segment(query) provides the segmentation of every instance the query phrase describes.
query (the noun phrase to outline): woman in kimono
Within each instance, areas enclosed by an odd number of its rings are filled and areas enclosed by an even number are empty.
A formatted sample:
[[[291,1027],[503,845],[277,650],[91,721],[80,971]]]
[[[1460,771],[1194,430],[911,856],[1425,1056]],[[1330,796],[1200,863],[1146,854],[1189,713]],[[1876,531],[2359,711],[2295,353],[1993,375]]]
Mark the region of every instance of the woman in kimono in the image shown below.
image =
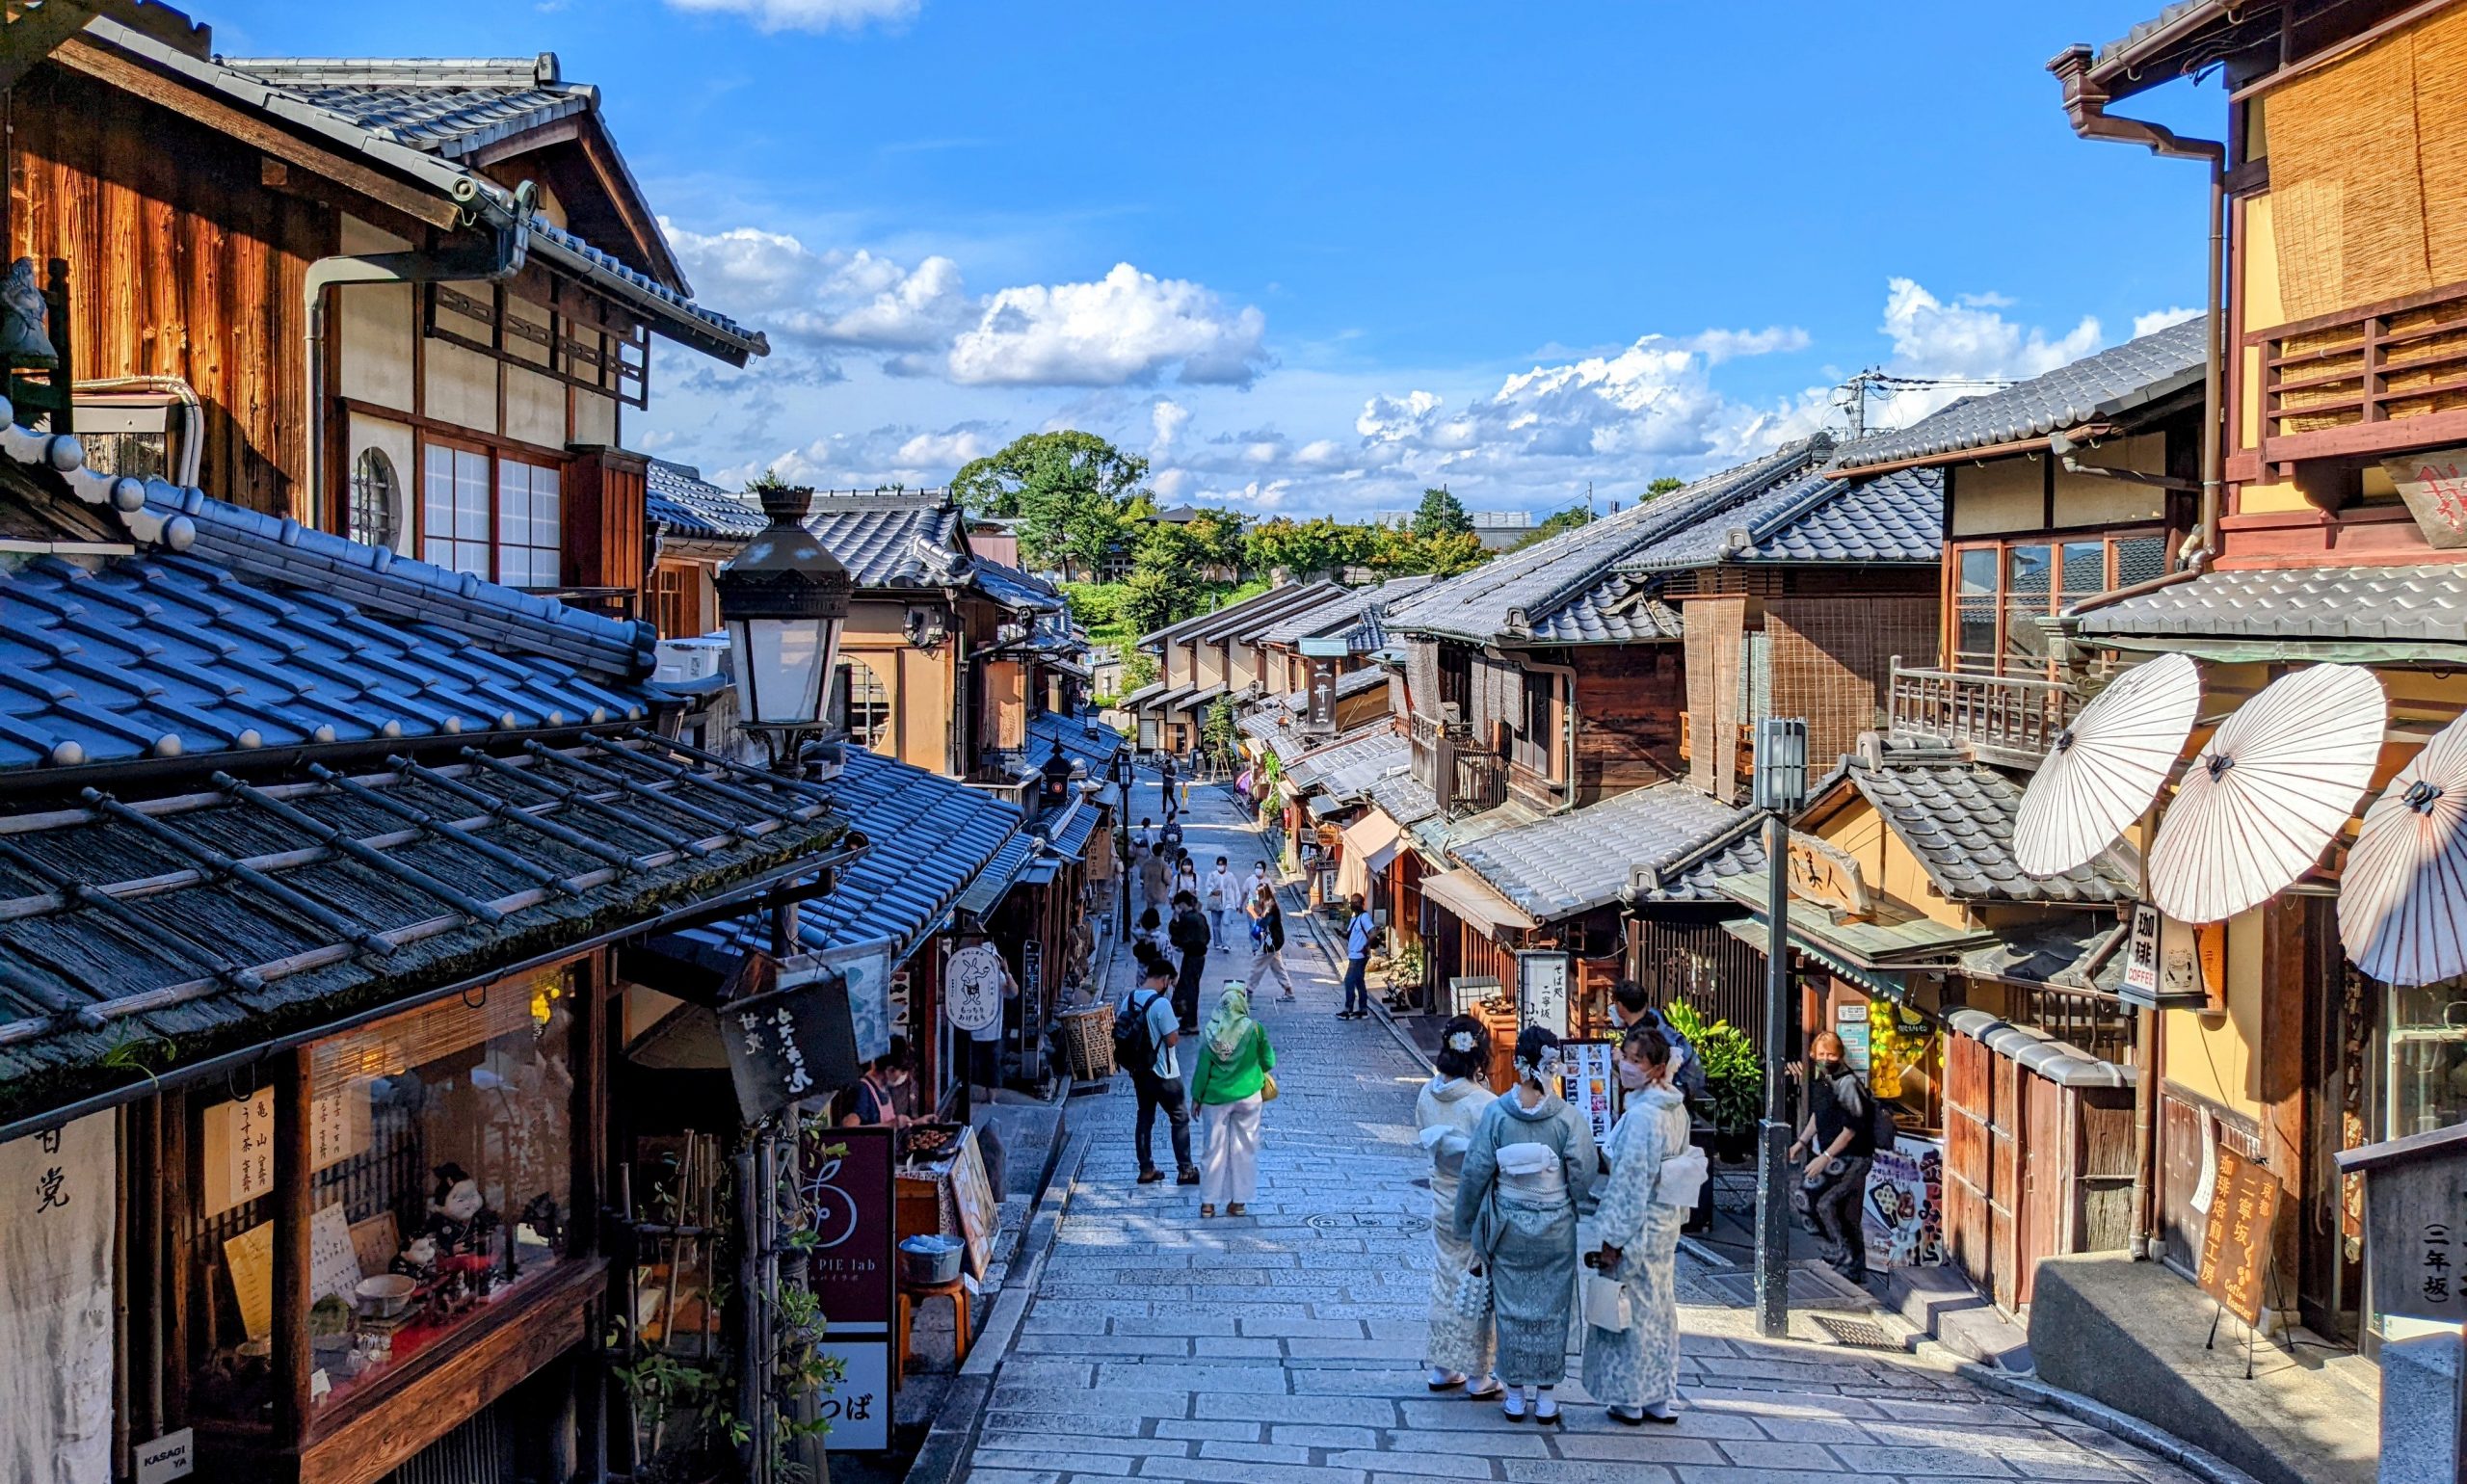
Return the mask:
[[[1469,1275],[1474,1260],[1471,1243],[1452,1229],[1459,1180],[1472,1131],[1495,1096],[1485,1080],[1488,1032],[1471,1016],[1458,1016],[1443,1028],[1434,1075],[1417,1097],[1416,1114],[1420,1143],[1431,1153],[1432,1238],[1436,1256],[1426,1354],[1428,1388],[1435,1392],[1465,1387],[1468,1397],[1484,1398],[1499,1394],[1501,1384],[1491,1371],[1493,1340],[1488,1285]]]
[[[1594,1177],[1599,1156],[1585,1117],[1548,1087],[1542,1063],[1559,1038],[1541,1026],[1527,1026],[1516,1045],[1517,1084],[1486,1107],[1470,1137],[1453,1214],[1453,1232],[1471,1242],[1479,1270],[1490,1278],[1498,1350],[1496,1372],[1508,1389],[1501,1409],[1509,1420],[1555,1425],[1562,1420],[1552,1390],[1563,1377],[1577,1285],[1577,1201]]]
[[[1617,1279],[1626,1288],[1631,1325],[1617,1331],[1587,1325],[1581,1377],[1587,1391],[1620,1424],[1674,1423],[1679,1350],[1675,1290],[1675,1261],[1678,1236],[1702,1181],[1690,1154],[1690,1125],[1684,1097],[1673,1084],[1675,1058],[1658,1031],[1635,1029],[1623,1040],[1614,1065],[1628,1104],[1606,1146],[1610,1165],[1595,1218],[1603,1246],[1588,1261],[1600,1275]]]

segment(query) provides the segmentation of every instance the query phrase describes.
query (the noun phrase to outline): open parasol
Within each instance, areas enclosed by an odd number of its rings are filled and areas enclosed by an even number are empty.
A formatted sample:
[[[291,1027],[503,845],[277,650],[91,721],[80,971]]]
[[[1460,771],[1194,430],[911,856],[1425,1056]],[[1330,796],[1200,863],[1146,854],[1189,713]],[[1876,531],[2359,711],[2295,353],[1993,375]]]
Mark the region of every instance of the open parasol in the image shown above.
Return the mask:
[[[2085,864],[2110,846],[2129,823],[2140,816],[2158,795],[2191,731],[2202,697],[2198,669],[2188,655],[2168,654],[2133,668],[2114,680],[2061,731],[2024,793],[2014,827],[2015,857],[2022,869],[2035,876],[2055,876]]]
[[[2384,732],[2386,702],[2381,683],[2368,669],[2326,663],[2285,675],[2237,710],[2194,758],[2158,831],[2148,862],[2153,897],[2164,914],[2193,924],[2219,920],[2257,905],[2304,875],[2342,828],[2371,782]]]
[[[2347,858],[2338,904],[2341,935],[2349,957],[2364,973],[2396,986],[2423,985],[2467,974],[2467,718],[2445,727],[2393,780],[2366,812],[2358,839]]]

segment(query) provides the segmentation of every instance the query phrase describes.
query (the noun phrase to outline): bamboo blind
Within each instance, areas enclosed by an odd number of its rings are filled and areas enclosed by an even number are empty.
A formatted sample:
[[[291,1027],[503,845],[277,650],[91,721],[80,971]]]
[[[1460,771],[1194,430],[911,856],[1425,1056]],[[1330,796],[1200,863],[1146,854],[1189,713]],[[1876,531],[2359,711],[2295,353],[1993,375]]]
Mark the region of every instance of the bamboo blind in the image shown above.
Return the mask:
[[[1743,597],[1694,598],[1684,606],[1684,644],[1687,703],[1693,727],[1689,760],[1689,782],[1699,791],[1727,799],[1735,777],[1737,698],[1746,601]]]
[[[397,1074],[534,1026],[534,995],[552,991],[561,995],[570,992],[570,972],[559,969],[491,985],[475,1002],[453,996],[315,1042],[307,1049],[312,1099],[339,1092],[355,1079]]]
[[[2267,114],[2281,289],[2287,317],[2299,320],[2467,280],[2467,9],[2452,9],[2394,34],[2342,62],[2298,78],[2267,97]]]

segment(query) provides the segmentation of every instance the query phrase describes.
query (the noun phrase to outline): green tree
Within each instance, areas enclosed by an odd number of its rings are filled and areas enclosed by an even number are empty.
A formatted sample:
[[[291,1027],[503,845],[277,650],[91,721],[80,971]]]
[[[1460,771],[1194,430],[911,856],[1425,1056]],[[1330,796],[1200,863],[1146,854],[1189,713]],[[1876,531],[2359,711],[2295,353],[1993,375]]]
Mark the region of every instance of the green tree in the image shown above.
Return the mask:
[[[1018,519],[1021,554],[1034,567],[1060,567],[1066,574],[1096,571],[1123,536],[1127,510],[1139,495],[1150,465],[1143,457],[1124,452],[1098,436],[1072,430],[1024,435],[998,452],[970,462],[953,477],[952,493],[973,514]]]
[[[1381,532],[1381,540],[1368,565],[1387,576],[1425,574],[1441,577],[1453,576],[1482,564],[1491,555],[1471,532],[1444,532],[1425,538],[1409,529],[1394,529]]]
[[[1661,476],[1651,481],[1645,490],[1645,499],[1658,498],[1684,488],[1685,482],[1678,478],[1669,476]]]
[[[1578,505],[1554,513],[1536,525],[1532,532],[1518,542],[1513,549],[1520,549],[1590,523],[1595,517],[1587,506]]]
[[[1210,705],[1202,726],[1202,741],[1207,750],[1221,758],[1230,758],[1235,748],[1235,705],[1231,695],[1218,697]]]
[[[1412,531],[1415,536],[1426,540],[1440,536],[1473,533],[1473,525],[1461,501],[1444,488],[1426,489],[1412,523]]]
[[[1177,621],[1176,593],[1170,580],[1160,571],[1144,568],[1133,571],[1121,585],[1120,613],[1129,623],[1134,635],[1152,632]]]
[[[1253,527],[1246,541],[1246,566],[1252,572],[1266,573],[1283,568],[1298,581],[1343,570],[1346,567],[1368,566],[1380,545],[1381,530],[1366,524],[1343,523],[1326,516],[1300,522],[1281,517]]]

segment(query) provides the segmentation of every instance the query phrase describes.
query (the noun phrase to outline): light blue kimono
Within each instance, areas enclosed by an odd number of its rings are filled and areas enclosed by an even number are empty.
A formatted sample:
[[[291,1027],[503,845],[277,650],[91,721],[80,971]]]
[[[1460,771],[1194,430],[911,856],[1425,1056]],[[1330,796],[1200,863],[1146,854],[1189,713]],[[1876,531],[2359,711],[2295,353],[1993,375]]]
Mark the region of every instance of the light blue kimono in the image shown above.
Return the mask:
[[[1476,1124],[1466,1153],[1455,1208],[1455,1231],[1469,1239],[1491,1279],[1498,1377],[1508,1386],[1554,1387],[1565,1375],[1567,1347],[1574,1312],[1578,1258],[1576,1199],[1589,1186],[1597,1166],[1596,1148],[1584,1116],[1553,1093],[1527,1110],[1513,1090],[1493,1101]],[[1542,1170],[1522,1175],[1501,1172],[1500,1150],[1538,1146],[1550,1155]]]
[[[1688,1210],[1658,1200],[1665,1158],[1687,1150],[1690,1125],[1682,1097],[1662,1085],[1629,1095],[1629,1107],[1605,1147],[1612,1166],[1602,1186],[1596,1220],[1602,1243],[1621,1249],[1622,1259],[1614,1275],[1627,1286],[1633,1324],[1622,1332],[1587,1326],[1581,1373],[1585,1390],[1601,1404],[1631,1410],[1669,1403],[1677,1392],[1679,1343],[1675,1290],[1675,1248]]]

